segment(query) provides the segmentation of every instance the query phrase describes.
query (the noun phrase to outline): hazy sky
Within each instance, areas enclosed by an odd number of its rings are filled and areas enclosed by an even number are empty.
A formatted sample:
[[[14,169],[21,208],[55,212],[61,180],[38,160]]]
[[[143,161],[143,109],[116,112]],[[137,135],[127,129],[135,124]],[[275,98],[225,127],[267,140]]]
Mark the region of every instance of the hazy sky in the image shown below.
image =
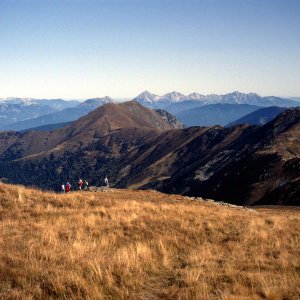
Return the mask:
[[[216,93],[225,93],[237,90],[244,92],[256,92],[262,95],[300,96],[300,0],[205,0],[201,1],[177,0],[46,0],[0,0],[0,97],[17,96],[21,97],[66,98],[87,98],[108,95],[114,97],[133,97],[146,89],[159,95],[174,90],[184,93],[198,92],[203,94]]]

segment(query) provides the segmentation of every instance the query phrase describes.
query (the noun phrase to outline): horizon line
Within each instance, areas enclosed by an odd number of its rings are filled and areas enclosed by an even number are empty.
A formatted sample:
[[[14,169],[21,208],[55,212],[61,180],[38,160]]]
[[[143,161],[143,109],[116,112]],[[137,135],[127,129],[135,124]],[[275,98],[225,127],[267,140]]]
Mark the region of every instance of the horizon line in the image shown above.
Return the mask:
[[[100,96],[82,97],[78,98],[72,97],[30,97],[22,96],[24,97],[16,96],[0,97],[0,101],[4,101],[16,99],[23,99],[44,100],[50,100],[81,101],[85,101],[89,99],[92,99],[109,97],[115,100],[123,101],[132,100],[142,94],[147,92],[153,95],[161,97],[171,93],[178,93],[183,95],[184,96],[189,96],[193,94],[197,94],[203,96],[208,96],[215,95],[222,96],[235,93],[246,94],[244,95],[254,94],[259,96],[260,97],[277,97],[290,100],[290,99],[295,98],[299,98],[300,100],[300,96],[287,96],[271,95],[263,96],[255,92],[241,92],[237,90],[231,91],[233,92],[223,93],[214,93],[204,94],[197,92],[193,92],[186,94],[179,92],[174,90],[160,95],[149,91],[150,90],[145,90],[133,97],[121,97],[123,96],[113,97],[108,95]]]

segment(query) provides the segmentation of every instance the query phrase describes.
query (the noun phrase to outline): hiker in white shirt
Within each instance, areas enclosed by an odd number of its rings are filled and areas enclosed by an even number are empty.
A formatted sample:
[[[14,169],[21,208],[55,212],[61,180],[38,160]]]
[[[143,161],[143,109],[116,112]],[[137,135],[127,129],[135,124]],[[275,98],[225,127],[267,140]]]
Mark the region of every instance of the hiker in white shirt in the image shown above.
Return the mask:
[[[109,185],[109,184],[107,176],[106,176],[104,180],[105,184],[108,189]]]

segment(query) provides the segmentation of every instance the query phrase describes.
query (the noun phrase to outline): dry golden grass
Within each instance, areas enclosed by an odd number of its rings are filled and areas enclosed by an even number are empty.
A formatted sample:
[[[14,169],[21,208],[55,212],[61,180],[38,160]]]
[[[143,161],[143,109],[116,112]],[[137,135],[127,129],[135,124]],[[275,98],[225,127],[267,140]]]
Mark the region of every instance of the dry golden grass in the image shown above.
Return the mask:
[[[63,195],[42,192],[17,186],[0,185],[0,299],[7,299],[225,299],[229,300],[252,299],[300,299],[300,210],[259,209],[258,213],[220,206],[210,203],[192,201],[176,195],[166,195],[152,191],[111,190],[106,192],[91,193],[86,192]]]

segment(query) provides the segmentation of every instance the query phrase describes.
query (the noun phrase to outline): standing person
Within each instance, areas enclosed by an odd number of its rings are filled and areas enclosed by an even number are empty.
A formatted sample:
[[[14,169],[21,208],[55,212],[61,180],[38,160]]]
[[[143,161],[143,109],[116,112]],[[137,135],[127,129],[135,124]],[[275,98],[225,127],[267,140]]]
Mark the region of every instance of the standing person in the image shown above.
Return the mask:
[[[109,185],[109,184],[107,176],[106,176],[104,180],[105,184],[108,189]]]
[[[66,189],[66,193],[70,192],[71,190],[71,185],[68,181],[66,184],[65,191]]]
[[[79,179],[78,184],[78,189],[81,190],[82,189],[83,181],[82,179]]]
[[[61,186],[61,192],[63,193],[67,192],[65,190],[65,185],[64,182]]]
[[[88,182],[87,180],[84,180],[84,189],[87,190],[88,188],[89,183]]]

